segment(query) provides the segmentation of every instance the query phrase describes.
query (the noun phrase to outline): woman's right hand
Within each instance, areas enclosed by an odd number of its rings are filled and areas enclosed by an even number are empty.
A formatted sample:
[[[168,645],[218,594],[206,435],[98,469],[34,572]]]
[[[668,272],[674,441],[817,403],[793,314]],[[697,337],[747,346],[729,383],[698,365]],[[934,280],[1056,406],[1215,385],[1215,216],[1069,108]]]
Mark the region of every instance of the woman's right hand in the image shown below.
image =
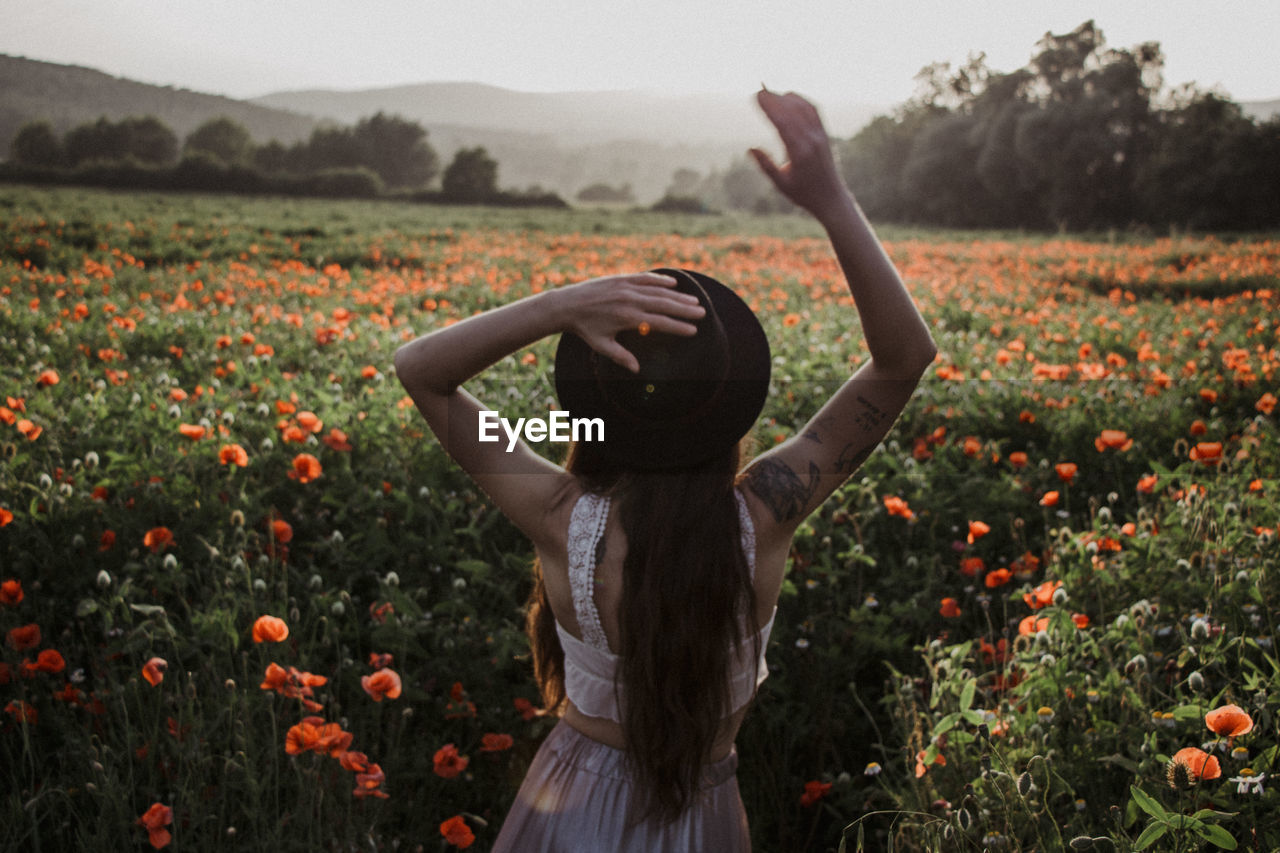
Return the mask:
[[[577,335],[594,350],[634,373],[639,371],[639,364],[634,355],[616,340],[617,334],[629,330],[642,330],[642,334],[659,333],[693,336],[698,328],[693,323],[706,313],[695,296],[675,291],[676,280],[668,276],[650,272],[594,278],[563,289],[558,294],[564,299],[563,314],[566,329]]]
[[[821,221],[825,214],[848,202],[848,192],[836,166],[829,138],[816,108],[806,99],[796,93],[778,94],[762,88],[757,95],[759,106],[777,130],[786,150],[787,161],[779,167],[763,149],[751,148],[750,152],[764,173],[769,177],[780,192],[795,204],[807,210]]]

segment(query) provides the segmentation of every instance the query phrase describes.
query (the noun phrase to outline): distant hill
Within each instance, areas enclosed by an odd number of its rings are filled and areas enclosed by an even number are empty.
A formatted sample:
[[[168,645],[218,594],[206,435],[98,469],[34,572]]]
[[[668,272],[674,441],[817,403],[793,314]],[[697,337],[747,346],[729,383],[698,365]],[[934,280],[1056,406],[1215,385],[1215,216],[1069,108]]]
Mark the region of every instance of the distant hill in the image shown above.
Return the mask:
[[[28,121],[48,119],[59,133],[105,115],[114,121],[130,116],[155,115],[171,128],[181,139],[203,122],[224,115],[244,125],[257,142],[276,139],[286,144],[307,138],[317,123],[316,118],[221,96],[141,83],[79,66],[63,65],[0,54],[0,158],[7,156],[8,143],[19,128]]]
[[[589,183],[631,184],[639,202],[652,202],[662,194],[677,169],[692,169],[701,173],[725,168],[751,145],[775,143],[774,135],[748,96],[672,96],[630,91],[526,93],[483,84],[438,82],[356,91],[314,90],[272,93],[251,102],[348,124],[380,110],[420,122],[429,131],[431,144],[447,159],[458,147],[484,145],[499,163],[499,184],[518,189],[537,184],[571,198]],[[851,135],[878,111],[871,106],[852,107],[826,114],[827,123],[837,135]]]

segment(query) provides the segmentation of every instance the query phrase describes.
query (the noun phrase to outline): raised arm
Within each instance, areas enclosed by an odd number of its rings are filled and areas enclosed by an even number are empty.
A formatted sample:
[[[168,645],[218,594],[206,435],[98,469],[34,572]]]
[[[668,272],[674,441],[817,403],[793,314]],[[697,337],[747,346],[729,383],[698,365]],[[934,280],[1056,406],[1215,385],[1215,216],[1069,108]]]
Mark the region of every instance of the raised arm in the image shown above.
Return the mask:
[[[614,340],[618,332],[647,323],[654,331],[694,335],[697,327],[681,319],[698,319],[704,312],[695,299],[672,290],[675,280],[652,272],[599,278],[535,295],[439,329],[402,346],[395,354],[396,374],[448,454],[478,483],[504,513],[537,544],[543,544],[545,516],[568,481],[568,474],[520,441],[508,452],[508,440],[480,442],[480,413],[487,408],[459,385],[501,359],[549,335],[571,330],[585,340],[592,348],[631,370],[638,369],[634,356]]]
[[[858,205],[838,174],[827,135],[814,105],[794,93],[780,95],[762,89],[757,98],[762,109],[778,131],[787,152],[787,161],[779,167],[763,150],[751,149],[762,170],[791,201],[813,214],[825,228],[854,299],[870,356],[795,437],[756,458],[745,472],[748,489],[762,511],[758,535],[763,547],[786,547],[797,526],[864,462],[900,414],[937,351],[927,326]]]

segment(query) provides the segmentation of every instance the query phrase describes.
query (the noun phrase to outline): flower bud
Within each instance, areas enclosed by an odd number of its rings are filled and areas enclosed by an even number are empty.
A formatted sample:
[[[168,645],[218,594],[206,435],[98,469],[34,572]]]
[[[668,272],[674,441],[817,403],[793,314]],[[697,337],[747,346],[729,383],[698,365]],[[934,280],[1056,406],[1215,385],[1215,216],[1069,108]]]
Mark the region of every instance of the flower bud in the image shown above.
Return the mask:
[[[101,590],[104,590],[110,587],[112,583],[112,577],[104,568],[97,573],[96,582],[97,587]]]
[[[1202,674],[1198,670],[1190,673],[1188,677],[1188,686],[1193,690],[1200,692],[1204,690],[1205,684]]]

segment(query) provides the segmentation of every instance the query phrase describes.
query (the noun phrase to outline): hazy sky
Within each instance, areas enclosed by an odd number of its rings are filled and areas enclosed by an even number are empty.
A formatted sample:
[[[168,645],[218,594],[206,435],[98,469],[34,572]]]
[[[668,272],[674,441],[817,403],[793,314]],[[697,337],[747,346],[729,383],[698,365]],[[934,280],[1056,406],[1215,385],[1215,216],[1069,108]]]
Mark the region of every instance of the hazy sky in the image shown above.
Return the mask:
[[[821,100],[895,105],[912,95],[915,73],[931,61],[963,62],[970,52],[985,51],[990,66],[1007,72],[1025,64],[1045,31],[1065,32],[1092,17],[1113,47],[1128,47],[1147,40],[1160,41],[1167,59],[1165,82],[1218,86],[1238,101],[1280,98],[1276,37],[1280,32],[1280,0],[1089,0],[987,0],[967,4],[950,0],[370,0],[1,0],[0,53],[86,66],[142,81],[240,97],[301,88],[356,89],[425,81],[470,80],[528,91],[635,89],[680,93],[705,91],[749,94],[763,81],[775,89],[795,89]]]

